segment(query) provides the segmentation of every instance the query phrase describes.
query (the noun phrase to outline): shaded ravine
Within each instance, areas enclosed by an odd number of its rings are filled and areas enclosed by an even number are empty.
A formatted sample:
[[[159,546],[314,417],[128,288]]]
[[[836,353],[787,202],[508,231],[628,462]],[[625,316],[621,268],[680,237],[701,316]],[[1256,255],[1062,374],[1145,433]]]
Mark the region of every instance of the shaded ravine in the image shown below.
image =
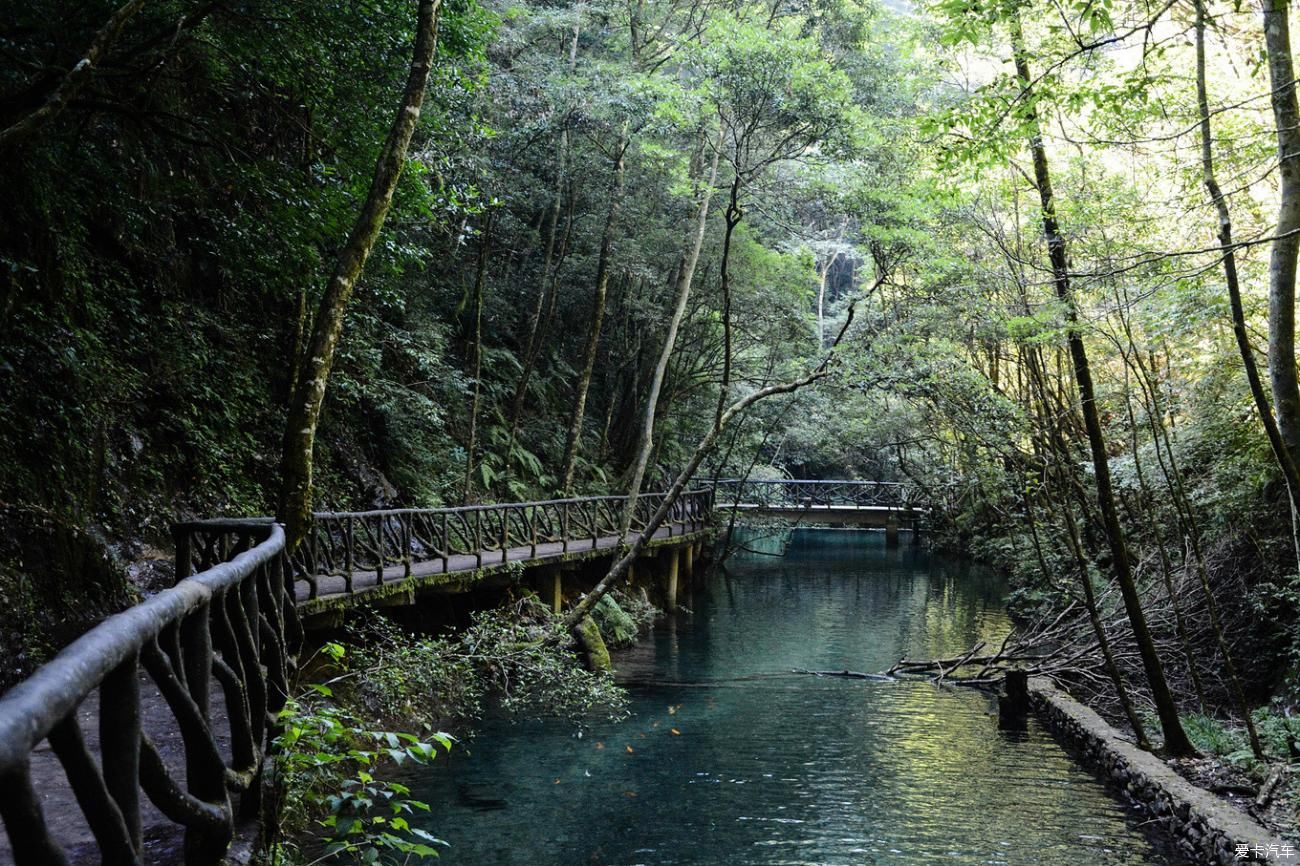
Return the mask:
[[[1002,582],[988,572],[907,547],[887,549],[879,532],[799,530],[783,556],[746,555],[683,601],[694,613],[679,616],[615,662],[632,693],[634,717],[620,724],[599,723],[578,737],[569,724],[491,722],[446,764],[414,779],[415,793],[433,805],[428,828],[452,844],[440,861],[449,864],[1028,864],[1168,864],[1095,779],[1076,767],[1036,723],[1021,735],[1001,734],[988,696],[916,682],[868,682],[794,675],[791,668],[881,670],[903,655],[949,655],[980,639],[1000,640],[1008,628]]]

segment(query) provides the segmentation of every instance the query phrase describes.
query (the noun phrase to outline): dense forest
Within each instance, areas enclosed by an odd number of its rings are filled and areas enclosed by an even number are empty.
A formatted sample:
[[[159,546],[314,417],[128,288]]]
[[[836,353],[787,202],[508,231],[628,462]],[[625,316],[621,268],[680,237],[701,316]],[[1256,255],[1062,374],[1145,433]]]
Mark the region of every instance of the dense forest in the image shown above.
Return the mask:
[[[1300,236],[1300,123],[1287,6],[1180,0],[939,0],[929,5],[861,0],[525,0],[345,0],[308,4],[272,0],[7,4],[0,26],[0,412],[0,628],[10,683],[105,613],[165,584],[170,522],[194,516],[294,514],[294,491],[315,509],[446,505],[665,488],[711,435],[697,478],[850,478],[908,482],[932,504],[934,543],[969,552],[1012,573],[1018,614],[1096,636],[1096,664],[1074,672],[1080,692],[1173,755],[1193,753],[1197,733],[1224,722],[1257,757],[1295,755],[1300,676],[1300,392],[1296,369],[1295,298]],[[803,383],[728,415],[726,407],[780,383]]]

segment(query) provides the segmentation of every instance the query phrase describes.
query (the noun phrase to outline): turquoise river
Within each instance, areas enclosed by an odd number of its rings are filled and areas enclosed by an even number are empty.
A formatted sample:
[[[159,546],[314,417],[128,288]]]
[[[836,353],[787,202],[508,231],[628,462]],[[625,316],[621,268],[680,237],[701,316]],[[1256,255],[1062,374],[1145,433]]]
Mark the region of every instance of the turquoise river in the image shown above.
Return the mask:
[[[479,735],[413,782],[414,794],[432,805],[428,828],[449,843],[439,861],[447,866],[580,866],[584,864],[752,864],[756,866],[918,866],[931,863],[958,866],[1108,866],[1176,863],[1162,856],[1115,799],[1032,721],[1027,734],[1000,733],[994,704],[986,694],[916,681],[888,682],[822,678],[791,673],[795,669],[882,671],[900,658],[957,655],[979,640],[1000,641],[1009,628],[1004,583],[988,571],[908,545],[888,548],[881,533],[805,529],[782,541],[757,541],[768,553],[744,553],[681,600],[689,610],[665,622],[637,647],[615,656],[620,678],[630,689],[632,717],[620,723],[596,723],[579,734],[572,724],[488,722]]]

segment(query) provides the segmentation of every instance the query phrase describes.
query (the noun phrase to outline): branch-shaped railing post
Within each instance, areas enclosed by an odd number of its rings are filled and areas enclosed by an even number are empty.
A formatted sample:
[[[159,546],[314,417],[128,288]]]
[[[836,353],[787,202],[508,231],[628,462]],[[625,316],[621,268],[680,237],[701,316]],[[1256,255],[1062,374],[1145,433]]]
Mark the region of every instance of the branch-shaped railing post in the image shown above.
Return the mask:
[[[402,564],[404,576],[408,578],[411,576],[413,560],[411,524],[415,516],[410,513],[404,513],[401,517]]]
[[[561,505],[561,519],[562,553],[567,554],[569,549],[570,527],[570,501],[564,500]]]
[[[450,539],[449,522],[450,514],[444,511],[442,515],[442,570],[445,574],[449,569],[449,561],[451,544]]]
[[[482,567],[483,559],[482,527],[481,510],[475,509],[473,512],[474,518],[473,522],[474,530],[474,553],[477,567]]]
[[[345,560],[344,575],[346,590],[349,594],[353,592],[353,574],[355,567],[355,549],[354,520],[350,515],[345,522]]]

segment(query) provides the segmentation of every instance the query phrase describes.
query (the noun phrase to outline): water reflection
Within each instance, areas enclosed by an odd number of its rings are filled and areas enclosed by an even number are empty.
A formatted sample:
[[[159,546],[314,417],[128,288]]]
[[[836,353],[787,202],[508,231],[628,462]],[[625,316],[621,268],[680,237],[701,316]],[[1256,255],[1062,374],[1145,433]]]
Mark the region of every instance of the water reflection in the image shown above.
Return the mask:
[[[1016,737],[997,732],[995,706],[982,694],[908,683],[823,679],[789,673],[794,668],[881,671],[902,657],[957,655],[980,639],[996,645],[1010,628],[1001,602],[1006,589],[994,575],[905,546],[887,550],[879,533],[799,529],[779,556],[747,555],[684,601],[693,610],[617,661],[633,692],[634,718],[619,725],[599,725],[579,739],[565,724],[492,724],[443,768],[421,779],[416,792],[435,805],[430,829],[452,843],[443,864],[932,864],[1164,864],[1143,836],[1126,823],[1123,809],[1071,763],[1036,725]]]

